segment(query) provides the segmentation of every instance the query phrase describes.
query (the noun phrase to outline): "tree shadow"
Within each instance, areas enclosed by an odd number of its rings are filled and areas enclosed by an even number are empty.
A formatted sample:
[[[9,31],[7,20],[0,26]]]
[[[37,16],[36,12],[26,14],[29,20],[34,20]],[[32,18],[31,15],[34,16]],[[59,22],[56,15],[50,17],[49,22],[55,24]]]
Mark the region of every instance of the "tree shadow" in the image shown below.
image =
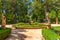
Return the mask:
[[[12,40],[17,40],[15,39],[22,40],[26,40],[24,39],[28,37],[28,36],[24,34],[21,33],[22,32],[28,32],[26,30],[22,29],[15,29],[14,31],[13,29],[11,34],[7,39],[7,40],[11,39]],[[19,31],[20,33],[18,33]]]
[[[22,29],[15,29],[11,31],[13,32],[12,33],[24,32],[28,32],[26,30]]]
[[[25,38],[29,37],[23,34],[19,34],[20,40],[25,40]]]

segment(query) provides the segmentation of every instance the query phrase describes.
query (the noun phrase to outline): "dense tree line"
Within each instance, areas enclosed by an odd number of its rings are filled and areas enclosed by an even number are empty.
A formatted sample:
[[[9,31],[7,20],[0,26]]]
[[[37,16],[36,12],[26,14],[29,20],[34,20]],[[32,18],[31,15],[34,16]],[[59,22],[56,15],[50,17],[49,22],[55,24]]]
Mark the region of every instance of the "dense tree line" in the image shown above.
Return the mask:
[[[48,21],[46,22],[51,23],[52,23],[56,21],[56,24],[58,24],[58,18],[60,22],[60,0],[0,0],[0,22],[1,24],[1,19],[2,13],[6,18],[7,25],[8,24],[14,23],[21,22],[27,23],[31,21],[36,22],[40,22],[38,23],[44,22]]]

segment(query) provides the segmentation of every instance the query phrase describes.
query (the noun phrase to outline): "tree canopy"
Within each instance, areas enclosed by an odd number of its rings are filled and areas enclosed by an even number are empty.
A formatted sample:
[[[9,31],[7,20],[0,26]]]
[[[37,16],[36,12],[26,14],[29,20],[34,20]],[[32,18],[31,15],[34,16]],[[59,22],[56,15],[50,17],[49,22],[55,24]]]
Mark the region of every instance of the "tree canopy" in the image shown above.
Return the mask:
[[[46,17],[46,0],[0,0],[0,18],[3,13],[6,18],[7,24],[13,23],[16,22],[16,23],[19,22],[23,22],[28,23],[30,21],[37,22],[41,23],[39,22],[45,22],[46,20],[45,21]],[[55,22],[56,15],[57,16],[58,16],[58,17],[60,21],[60,0],[47,0],[48,2],[48,8],[50,20],[53,20],[50,22],[54,21]],[[1,22],[1,17],[0,19],[0,24]],[[58,15],[57,15],[57,14],[58,14]]]

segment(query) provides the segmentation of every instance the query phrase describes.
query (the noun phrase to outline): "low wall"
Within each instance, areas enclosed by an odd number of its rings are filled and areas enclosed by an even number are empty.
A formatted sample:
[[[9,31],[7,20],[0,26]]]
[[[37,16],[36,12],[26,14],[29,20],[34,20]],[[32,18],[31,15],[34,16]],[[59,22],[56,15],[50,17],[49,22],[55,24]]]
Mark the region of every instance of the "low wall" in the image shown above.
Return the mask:
[[[7,25],[4,27],[10,28],[13,26],[11,25]],[[0,26],[1,28],[1,24]]]

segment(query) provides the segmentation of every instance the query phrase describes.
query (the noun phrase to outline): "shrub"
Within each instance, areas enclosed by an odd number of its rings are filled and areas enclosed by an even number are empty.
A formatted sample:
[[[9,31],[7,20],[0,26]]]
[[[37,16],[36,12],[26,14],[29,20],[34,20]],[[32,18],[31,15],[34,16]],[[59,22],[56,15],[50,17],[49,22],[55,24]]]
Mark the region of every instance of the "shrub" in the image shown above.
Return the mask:
[[[59,36],[53,31],[49,29],[44,29],[42,30],[43,34],[43,35],[45,39],[46,40],[58,40],[59,38]]]
[[[7,28],[5,29],[1,29],[0,32],[0,40],[4,40],[11,32],[11,29]]]

